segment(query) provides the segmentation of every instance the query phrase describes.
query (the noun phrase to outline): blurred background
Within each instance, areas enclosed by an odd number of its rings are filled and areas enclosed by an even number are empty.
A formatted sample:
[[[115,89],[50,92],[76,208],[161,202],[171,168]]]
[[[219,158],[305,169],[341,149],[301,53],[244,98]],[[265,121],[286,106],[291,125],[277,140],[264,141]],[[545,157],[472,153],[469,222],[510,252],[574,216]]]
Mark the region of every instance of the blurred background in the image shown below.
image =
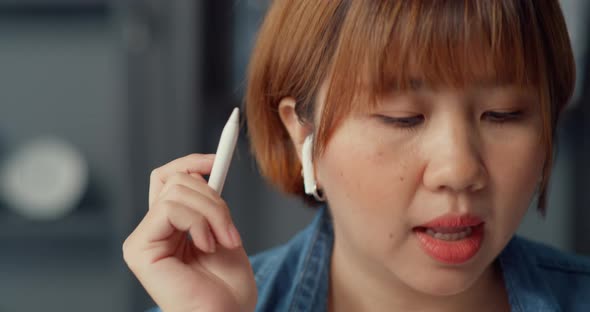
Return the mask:
[[[0,311],[143,311],[153,304],[122,261],[121,244],[146,212],[150,171],[173,159],[194,152],[213,153],[223,126],[233,107],[241,105],[244,87],[244,75],[255,34],[269,1],[259,0],[180,0],[168,1],[146,0],[0,0]],[[562,4],[568,23],[578,66],[578,82],[575,98],[565,114],[559,134],[559,147],[551,187],[548,214],[544,221],[532,209],[518,232],[562,249],[590,255],[590,236],[585,232],[590,224],[590,84],[587,80],[590,30],[590,0],[563,0]],[[243,130],[224,192],[249,254],[286,241],[309,221],[314,212],[297,201],[277,193],[259,177]]]

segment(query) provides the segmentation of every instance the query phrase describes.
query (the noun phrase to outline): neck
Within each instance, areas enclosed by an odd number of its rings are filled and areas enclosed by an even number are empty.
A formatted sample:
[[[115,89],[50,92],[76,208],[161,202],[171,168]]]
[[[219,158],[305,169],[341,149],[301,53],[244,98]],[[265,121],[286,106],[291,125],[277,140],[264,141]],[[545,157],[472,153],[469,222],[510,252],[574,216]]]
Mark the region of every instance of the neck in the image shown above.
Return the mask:
[[[349,311],[485,311],[509,311],[510,309],[500,269],[497,265],[490,265],[474,284],[463,292],[449,296],[435,296],[420,292],[411,288],[390,274],[380,274],[369,269],[370,265],[357,263],[353,258],[343,254],[336,239],[331,262],[330,287],[328,305],[330,311],[344,312]]]

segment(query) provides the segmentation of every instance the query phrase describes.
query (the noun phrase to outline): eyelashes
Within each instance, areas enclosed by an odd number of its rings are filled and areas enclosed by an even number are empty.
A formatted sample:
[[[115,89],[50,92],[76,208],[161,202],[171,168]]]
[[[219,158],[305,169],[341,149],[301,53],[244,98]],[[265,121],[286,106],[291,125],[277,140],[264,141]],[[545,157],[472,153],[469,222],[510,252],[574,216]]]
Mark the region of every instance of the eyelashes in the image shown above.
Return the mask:
[[[415,130],[424,123],[425,119],[424,115],[418,115],[406,117],[396,117],[379,114],[375,115],[383,124],[404,130]],[[506,112],[496,111],[487,111],[483,113],[481,117],[483,121],[488,121],[496,125],[501,125],[512,122],[516,122],[522,120],[524,116],[524,112],[520,110],[516,111],[510,111]]]
[[[418,126],[420,124],[424,121],[424,117],[421,115],[399,118],[401,117],[394,117],[383,115],[377,115],[381,120],[385,124],[394,126],[402,128],[410,128]]]
[[[483,118],[484,117],[488,118],[486,119],[493,122],[502,124],[508,122],[521,120],[524,114],[523,111],[519,111],[503,112],[488,111],[483,114]]]

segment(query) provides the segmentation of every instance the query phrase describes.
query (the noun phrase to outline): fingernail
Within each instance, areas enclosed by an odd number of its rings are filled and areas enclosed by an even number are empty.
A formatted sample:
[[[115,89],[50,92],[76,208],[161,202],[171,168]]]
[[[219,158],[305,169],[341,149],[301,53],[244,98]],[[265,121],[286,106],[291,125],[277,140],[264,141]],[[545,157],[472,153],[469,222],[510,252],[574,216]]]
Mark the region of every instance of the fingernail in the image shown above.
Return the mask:
[[[231,240],[233,247],[238,247],[241,245],[241,241],[240,236],[236,228],[233,224],[229,224],[228,229],[228,234]]]
[[[215,252],[216,246],[215,240],[211,231],[209,231],[208,236],[208,251],[211,252]]]

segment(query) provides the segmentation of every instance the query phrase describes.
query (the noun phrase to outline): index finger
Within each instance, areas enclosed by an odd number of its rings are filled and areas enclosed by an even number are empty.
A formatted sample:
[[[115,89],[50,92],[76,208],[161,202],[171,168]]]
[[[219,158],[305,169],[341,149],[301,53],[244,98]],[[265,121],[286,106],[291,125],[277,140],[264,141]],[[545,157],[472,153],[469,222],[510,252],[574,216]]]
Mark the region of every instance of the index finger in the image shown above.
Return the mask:
[[[206,175],[210,173],[213,165],[215,154],[192,154],[176,159],[158,168],[153,170],[150,176],[149,197],[149,207],[151,208],[152,204],[157,197],[168,178],[177,173],[186,173],[192,175]]]

